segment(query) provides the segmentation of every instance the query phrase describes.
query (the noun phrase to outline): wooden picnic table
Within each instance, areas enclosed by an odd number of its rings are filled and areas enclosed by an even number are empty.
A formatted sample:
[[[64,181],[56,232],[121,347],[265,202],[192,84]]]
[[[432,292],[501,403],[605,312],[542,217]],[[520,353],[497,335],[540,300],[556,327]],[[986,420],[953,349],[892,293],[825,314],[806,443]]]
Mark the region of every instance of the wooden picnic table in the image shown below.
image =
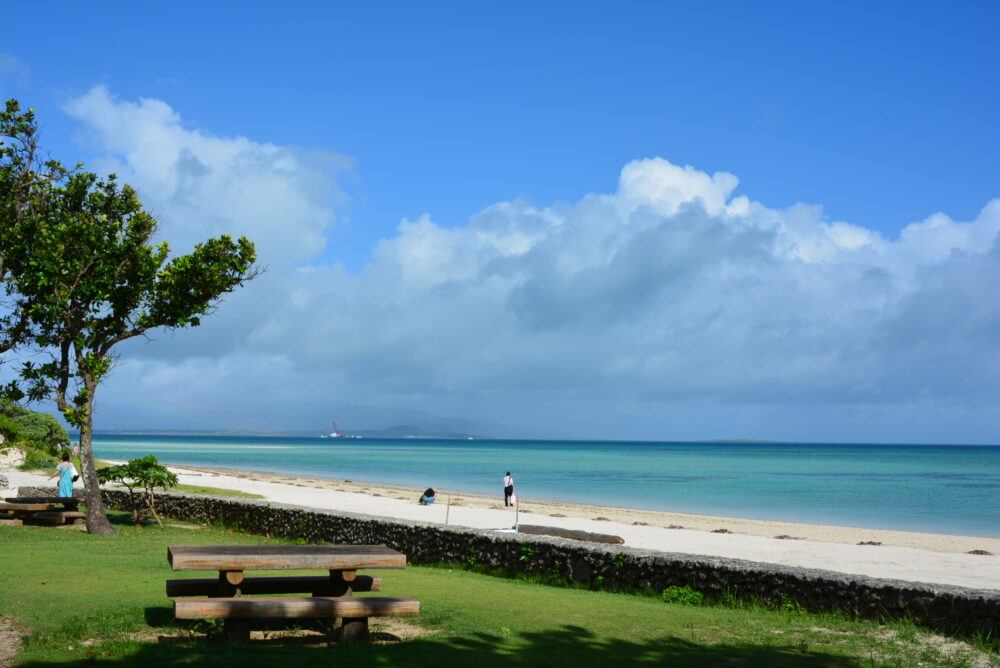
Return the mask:
[[[338,630],[342,639],[356,642],[368,639],[368,616],[406,616],[419,614],[419,601],[407,598],[373,597],[350,598],[352,591],[375,591],[381,588],[381,579],[356,574],[358,569],[377,568],[406,568],[406,555],[382,545],[244,545],[168,546],[168,562],[173,570],[206,570],[218,572],[218,579],[193,582],[170,580],[167,584],[168,595],[208,595],[207,599],[175,599],[175,616],[179,619],[224,618],[223,638],[231,642],[248,642],[251,620],[269,617],[288,618],[313,617],[343,620]],[[306,575],[275,578],[247,577],[246,570],[328,570],[328,578]],[[313,591],[313,597],[279,597],[257,598],[245,594],[303,592]]]
[[[6,497],[5,502],[0,503],[0,523],[8,525],[20,525],[26,522],[30,524],[38,524],[59,525],[68,521],[72,523],[78,522],[83,520],[86,514],[78,510],[79,505],[85,500],[81,497]]]

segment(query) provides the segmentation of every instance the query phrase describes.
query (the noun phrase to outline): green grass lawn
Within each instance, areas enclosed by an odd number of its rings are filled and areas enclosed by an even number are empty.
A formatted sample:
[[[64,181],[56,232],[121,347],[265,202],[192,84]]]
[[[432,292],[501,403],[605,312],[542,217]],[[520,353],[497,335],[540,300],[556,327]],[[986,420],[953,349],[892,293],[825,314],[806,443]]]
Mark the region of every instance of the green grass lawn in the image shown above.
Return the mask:
[[[275,541],[217,528],[166,521],[167,526],[132,527],[126,514],[111,514],[121,535],[110,539],[73,530],[38,527],[0,527],[0,614],[12,616],[27,635],[16,665],[37,666],[52,664],[181,665],[211,663],[217,666],[279,665],[284,666],[471,666],[475,668],[522,666],[616,666],[639,665],[803,667],[892,666],[978,666],[996,655],[901,624],[888,627],[790,611],[682,606],[648,597],[560,588],[445,568],[413,567],[400,571],[382,570],[383,594],[417,597],[422,603],[422,615],[406,622],[417,627],[415,638],[357,647],[324,644],[322,636],[259,640],[248,646],[226,646],[174,622],[163,582],[170,577],[206,577],[204,572],[173,573],[166,562],[167,545],[258,543]]]
[[[217,496],[256,499],[261,499],[266,498],[262,495],[246,492],[240,490],[192,485],[179,484],[170,488],[169,491],[190,494],[195,494]]]

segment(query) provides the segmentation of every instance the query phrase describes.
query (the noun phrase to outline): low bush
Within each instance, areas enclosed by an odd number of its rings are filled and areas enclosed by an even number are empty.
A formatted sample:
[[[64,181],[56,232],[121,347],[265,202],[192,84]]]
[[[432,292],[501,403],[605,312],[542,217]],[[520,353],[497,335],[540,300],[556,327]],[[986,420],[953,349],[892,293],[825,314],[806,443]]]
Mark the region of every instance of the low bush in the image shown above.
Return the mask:
[[[699,606],[704,604],[705,600],[704,594],[695,590],[688,586],[671,586],[661,592],[661,599],[666,602],[684,605]]]
[[[22,471],[49,470],[55,469],[58,463],[58,461],[50,455],[44,452],[31,448],[25,448],[25,461],[17,468]]]

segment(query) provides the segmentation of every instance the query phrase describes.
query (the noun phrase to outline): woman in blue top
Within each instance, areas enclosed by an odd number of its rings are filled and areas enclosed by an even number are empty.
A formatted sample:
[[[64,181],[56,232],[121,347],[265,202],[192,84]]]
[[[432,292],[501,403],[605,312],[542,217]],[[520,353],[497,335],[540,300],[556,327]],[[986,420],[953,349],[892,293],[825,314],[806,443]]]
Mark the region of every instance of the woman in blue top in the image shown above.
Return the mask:
[[[70,456],[68,452],[62,453],[62,462],[59,463],[56,469],[56,473],[49,477],[49,481],[59,476],[58,491],[58,497],[73,497],[73,479],[77,474],[73,465],[70,461]]]

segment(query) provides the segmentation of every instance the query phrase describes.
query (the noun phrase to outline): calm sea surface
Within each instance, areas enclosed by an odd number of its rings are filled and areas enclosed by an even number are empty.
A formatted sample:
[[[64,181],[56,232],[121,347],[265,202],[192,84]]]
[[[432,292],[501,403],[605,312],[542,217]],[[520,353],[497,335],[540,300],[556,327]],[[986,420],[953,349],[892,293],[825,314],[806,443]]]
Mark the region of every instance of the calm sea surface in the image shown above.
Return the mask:
[[[330,439],[279,437],[95,435],[94,446],[98,458],[127,459],[154,453],[161,462],[390,484],[502,496],[501,481],[505,471],[512,471],[520,499],[552,500],[724,516],[1000,537],[1000,446],[969,446],[638,442],[387,439]]]

